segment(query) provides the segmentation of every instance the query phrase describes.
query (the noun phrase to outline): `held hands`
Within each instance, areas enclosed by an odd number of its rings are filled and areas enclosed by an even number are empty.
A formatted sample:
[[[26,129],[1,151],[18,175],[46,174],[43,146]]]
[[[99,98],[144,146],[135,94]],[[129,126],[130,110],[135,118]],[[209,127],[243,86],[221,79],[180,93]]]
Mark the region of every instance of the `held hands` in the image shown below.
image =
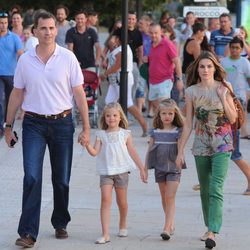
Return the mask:
[[[78,143],[79,143],[84,147],[88,145],[89,145],[90,141],[90,131],[88,130],[82,130],[79,135],[78,138]]]

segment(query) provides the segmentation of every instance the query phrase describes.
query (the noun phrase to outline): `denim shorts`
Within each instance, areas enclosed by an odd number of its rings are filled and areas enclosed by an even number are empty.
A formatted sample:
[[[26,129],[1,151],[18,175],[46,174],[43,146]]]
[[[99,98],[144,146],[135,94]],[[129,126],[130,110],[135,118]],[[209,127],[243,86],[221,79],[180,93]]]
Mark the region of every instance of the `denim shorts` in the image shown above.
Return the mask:
[[[158,183],[170,181],[175,181],[180,182],[181,174],[181,172],[180,171],[176,171],[168,172],[157,169],[155,169],[155,182]]]
[[[149,84],[149,91],[148,98],[150,101],[154,101],[162,99],[170,98],[171,92],[173,85],[173,83],[171,79],[168,79],[160,83],[156,84]]]
[[[128,173],[129,172],[124,173],[115,175],[101,175],[100,178],[100,186],[107,185],[111,185],[115,187],[116,188],[127,188],[128,184],[128,178],[129,180]]]
[[[144,78],[140,76],[139,80],[140,78],[136,91],[136,98],[145,98],[145,91],[147,88],[147,82]]]
[[[236,142],[234,146],[234,151],[233,151],[231,156],[231,160],[235,161],[236,160],[240,160],[242,159],[242,155],[240,151],[240,138],[239,140],[240,134],[240,130],[237,130],[236,135]],[[234,134],[234,131],[233,132]]]

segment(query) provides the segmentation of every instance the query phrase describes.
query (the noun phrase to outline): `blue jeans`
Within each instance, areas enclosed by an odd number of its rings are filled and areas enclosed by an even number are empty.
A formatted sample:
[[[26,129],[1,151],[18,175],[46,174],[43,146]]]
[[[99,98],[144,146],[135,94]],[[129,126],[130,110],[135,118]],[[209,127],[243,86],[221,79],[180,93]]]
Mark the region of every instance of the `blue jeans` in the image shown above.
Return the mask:
[[[13,88],[13,76],[0,76],[0,130],[3,130],[3,125],[6,119],[7,109],[8,102],[10,94]]]
[[[240,160],[242,159],[242,155],[240,151],[240,132],[239,128],[236,132],[236,139],[234,147],[234,151],[233,151],[231,156],[231,160],[235,161]],[[233,138],[234,136],[235,131],[231,131],[233,132]]]
[[[35,240],[37,237],[39,229],[40,216],[41,200],[42,180],[43,162],[45,151],[47,144],[49,150],[52,174],[52,178],[54,201],[54,207],[51,219],[51,222],[54,228],[66,228],[67,225],[71,218],[68,210],[69,188],[73,150],[73,138],[74,128],[71,114],[64,118],[52,120],[31,117],[26,114],[23,123],[23,139],[22,143],[23,147],[23,163],[24,171],[23,188],[22,211],[21,217],[19,223],[18,232],[21,237],[27,234],[31,235]]]

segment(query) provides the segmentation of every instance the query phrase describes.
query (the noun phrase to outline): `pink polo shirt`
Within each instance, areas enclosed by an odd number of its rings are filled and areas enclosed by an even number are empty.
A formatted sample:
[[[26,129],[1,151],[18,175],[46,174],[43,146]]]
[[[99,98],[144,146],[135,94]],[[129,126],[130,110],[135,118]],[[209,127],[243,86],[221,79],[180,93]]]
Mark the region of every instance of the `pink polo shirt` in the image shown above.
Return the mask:
[[[164,38],[162,38],[159,44],[155,47],[151,44],[149,55],[149,83],[152,84],[157,84],[169,79],[173,80],[174,66],[172,60],[178,56],[177,52],[176,47],[173,42],[168,39]]]
[[[20,89],[24,89],[24,98],[22,108],[25,111],[29,111],[44,115],[57,114],[73,107],[73,95],[72,88],[83,84],[83,75],[78,62],[74,54],[70,51],[57,45],[53,54],[49,59],[45,65],[37,55],[35,47],[22,55],[19,59],[14,77],[14,87]]]

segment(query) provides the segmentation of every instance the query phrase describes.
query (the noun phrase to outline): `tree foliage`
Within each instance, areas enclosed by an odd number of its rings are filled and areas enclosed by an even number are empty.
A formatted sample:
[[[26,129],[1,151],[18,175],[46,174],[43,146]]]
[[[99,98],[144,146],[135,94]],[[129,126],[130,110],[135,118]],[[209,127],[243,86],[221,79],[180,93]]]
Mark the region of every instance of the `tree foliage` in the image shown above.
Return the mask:
[[[72,18],[75,11],[84,8],[93,8],[100,13],[100,21],[102,25],[109,26],[117,19],[121,18],[121,6],[122,0],[104,0],[106,1],[100,0],[35,0],[37,1],[31,0],[0,0],[0,9],[7,11],[15,4],[20,5],[24,11],[28,8],[32,6],[36,9],[41,8],[54,12],[55,7],[59,4],[63,4],[69,7]],[[141,1],[142,11],[152,12],[156,11],[161,12],[162,10],[161,8],[162,4],[167,2],[167,0],[137,0]],[[129,9],[136,10],[136,0],[128,0],[129,4]],[[183,5],[194,5],[194,0],[182,0]],[[225,1],[227,0],[218,0],[218,2]],[[235,2],[235,0],[230,1]]]

